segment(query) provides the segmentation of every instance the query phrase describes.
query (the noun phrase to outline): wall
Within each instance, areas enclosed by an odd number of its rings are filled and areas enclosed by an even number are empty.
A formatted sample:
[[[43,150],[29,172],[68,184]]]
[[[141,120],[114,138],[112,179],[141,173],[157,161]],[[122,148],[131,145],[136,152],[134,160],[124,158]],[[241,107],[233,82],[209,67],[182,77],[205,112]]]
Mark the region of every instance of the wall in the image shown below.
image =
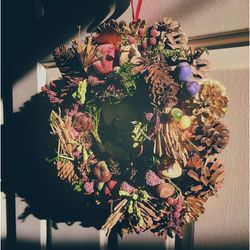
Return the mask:
[[[210,74],[211,78],[216,79],[225,85],[227,93],[229,97],[229,108],[223,121],[230,131],[230,141],[228,147],[221,153],[220,158],[225,167],[226,175],[223,188],[219,192],[219,197],[214,197],[209,200],[205,206],[206,210],[195,225],[195,250],[206,249],[248,249],[248,244],[249,230],[248,232],[249,220],[248,214],[249,208],[249,195],[248,191],[249,175],[249,160],[248,156],[249,150],[249,130],[248,132],[249,118],[248,114],[249,108],[249,74],[248,63],[249,47],[214,50],[210,52],[210,59],[213,67]]]

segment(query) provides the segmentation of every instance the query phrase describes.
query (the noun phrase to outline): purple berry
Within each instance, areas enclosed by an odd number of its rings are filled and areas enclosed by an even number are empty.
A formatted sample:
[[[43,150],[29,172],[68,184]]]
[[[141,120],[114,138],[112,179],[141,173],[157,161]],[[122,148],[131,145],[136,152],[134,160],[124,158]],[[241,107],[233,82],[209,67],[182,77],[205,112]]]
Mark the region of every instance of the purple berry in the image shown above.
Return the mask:
[[[128,42],[131,44],[134,44],[135,42],[135,38],[131,36],[128,38]]]
[[[188,81],[191,76],[192,76],[192,72],[191,67],[187,62],[182,62],[177,65],[176,69],[178,76],[178,80],[179,82],[183,82]]]
[[[153,38],[157,37],[158,33],[156,29],[152,29],[150,35],[151,33],[151,37],[155,37]]]
[[[191,82],[187,82],[186,85],[186,89],[188,93],[191,97],[195,95],[199,92],[200,88],[200,86],[197,82],[193,81],[189,81]]]
[[[156,45],[156,42],[157,44],[156,38],[152,37],[149,39],[149,43],[152,45]]]

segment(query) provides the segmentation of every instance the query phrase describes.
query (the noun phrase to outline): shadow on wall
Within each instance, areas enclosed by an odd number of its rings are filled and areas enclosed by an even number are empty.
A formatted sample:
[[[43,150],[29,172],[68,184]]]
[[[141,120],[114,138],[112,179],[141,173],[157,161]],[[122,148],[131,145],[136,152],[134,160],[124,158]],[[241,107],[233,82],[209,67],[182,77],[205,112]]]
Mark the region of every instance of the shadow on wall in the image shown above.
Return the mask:
[[[129,0],[120,1],[116,0],[107,0],[103,1],[95,0],[88,1],[76,0],[28,0],[24,1],[12,0],[3,0],[2,5],[2,32],[3,36],[2,47],[4,62],[2,66],[2,96],[4,108],[4,117],[5,123],[2,129],[2,142],[4,146],[2,150],[2,191],[16,193],[25,199],[28,204],[35,205],[25,211],[23,218],[31,213],[40,218],[52,218],[56,221],[71,221],[76,220],[83,221],[84,226],[92,225],[98,228],[105,219],[107,211],[104,207],[101,213],[93,208],[83,210],[81,195],[72,191],[71,187],[59,181],[54,168],[49,168],[44,155],[50,156],[55,145],[54,138],[49,134],[48,119],[50,111],[47,101],[40,95],[33,96],[31,100],[24,105],[20,112],[12,115],[12,85],[40,60],[51,53],[54,48],[70,39],[77,31],[77,24],[89,31],[94,29],[109,15],[112,6],[116,3],[116,8],[111,18],[116,18],[124,12],[129,6]],[[43,3],[44,10],[38,11],[37,2]]]

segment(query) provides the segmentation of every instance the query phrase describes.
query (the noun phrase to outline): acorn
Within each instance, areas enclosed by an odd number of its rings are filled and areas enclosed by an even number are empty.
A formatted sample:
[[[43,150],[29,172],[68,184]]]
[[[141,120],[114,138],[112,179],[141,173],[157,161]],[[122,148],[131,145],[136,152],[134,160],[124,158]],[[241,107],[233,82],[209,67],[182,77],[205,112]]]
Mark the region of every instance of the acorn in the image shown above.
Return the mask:
[[[163,170],[160,172],[163,177],[170,178],[176,178],[180,176],[181,176],[182,172],[182,168],[180,166],[178,162],[175,162],[172,167],[169,168],[165,170]]]
[[[95,177],[99,180],[98,181],[106,183],[105,182],[111,181],[110,180],[112,176],[112,175],[109,170],[105,161],[101,161],[97,163],[94,169],[94,173]]]
[[[156,191],[157,194],[160,198],[165,199],[173,195],[175,191],[175,190],[174,186],[168,183],[162,183],[158,185],[157,184]]]

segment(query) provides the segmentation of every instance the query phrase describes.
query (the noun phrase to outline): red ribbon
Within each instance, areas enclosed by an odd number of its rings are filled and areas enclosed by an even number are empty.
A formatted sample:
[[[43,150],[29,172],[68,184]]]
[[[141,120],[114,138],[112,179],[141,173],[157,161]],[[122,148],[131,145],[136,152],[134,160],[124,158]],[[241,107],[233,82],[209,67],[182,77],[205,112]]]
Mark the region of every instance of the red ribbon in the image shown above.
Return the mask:
[[[133,0],[130,0],[132,11],[132,17],[135,22],[139,17],[141,7],[142,3],[142,0],[138,0],[136,11],[136,14],[134,11],[134,4]]]

